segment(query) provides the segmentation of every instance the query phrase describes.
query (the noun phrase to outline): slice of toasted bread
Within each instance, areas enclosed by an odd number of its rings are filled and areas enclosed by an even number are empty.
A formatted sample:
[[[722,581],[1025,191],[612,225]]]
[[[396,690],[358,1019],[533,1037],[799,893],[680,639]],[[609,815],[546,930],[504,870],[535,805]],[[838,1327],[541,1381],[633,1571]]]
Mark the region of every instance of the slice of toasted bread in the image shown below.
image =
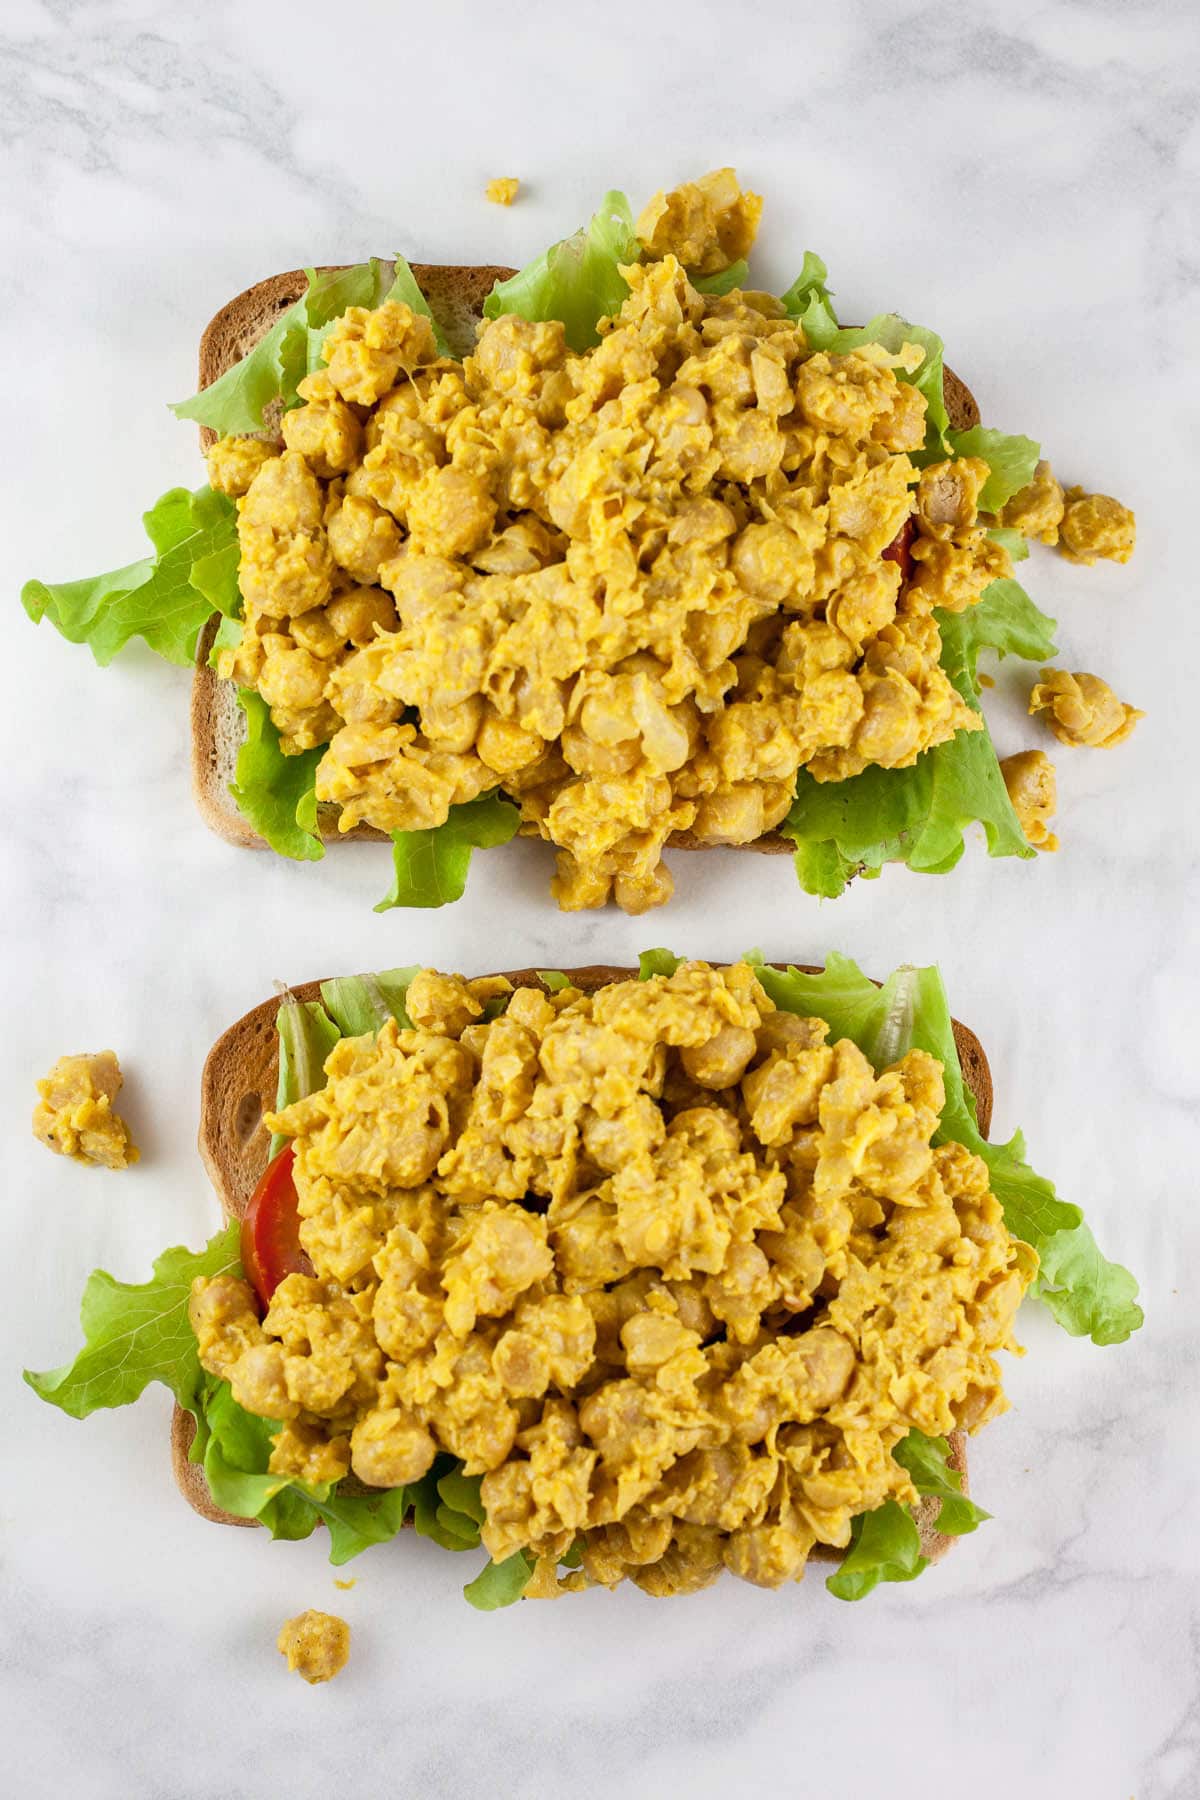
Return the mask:
[[[198,642],[191,706],[192,782],[196,803],[207,826],[228,842],[247,848],[265,848],[264,841],[238,811],[229,791],[246,726],[233,683],[219,679],[207,664],[218,622],[214,617]],[[293,270],[257,283],[228,303],[210,322],[200,341],[199,387],[207,387],[250,350],[306,288],[305,271]],[[470,350],[486,297],[497,280],[505,280],[515,271],[499,266],[447,266],[414,264],[413,272],[457,355]],[[981,422],[978,405],[963,380],[948,368],[944,370],[944,396],[952,428],[966,429]],[[387,834],[365,824],[340,833],[336,804],[318,806],[318,829],[325,842],[362,838],[387,841]],[[794,854],[795,844],[774,830],[737,849],[776,854]],[[689,850],[712,848],[689,830],[672,834],[670,848]],[[201,443],[206,450],[217,434],[202,426]]]
[[[227,1221],[240,1220],[267,1163],[270,1138],[262,1117],[274,1108],[278,1077],[278,1039],[275,1024],[279,1001],[277,997],[257,1005],[232,1026],[212,1046],[203,1069],[198,1147]],[[243,1526],[255,1523],[226,1512],[214,1504],[201,1466],[188,1460],[195,1428],[192,1416],[176,1405],[171,1424],[171,1452],[175,1478],[186,1500],[203,1517],[215,1523]],[[964,1078],[975,1100],[980,1132],[988,1136],[994,1094],[990,1067],[982,1045],[974,1032],[954,1019],[953,1030]],[[915,1510],[924,1554],[931,1562],[943,1556],[954,1541],[933,1528],[941,1503],[923,1499]],[[630,967],[591,965],[566,971],[573,985],[587,993],[638,973]],[[950,1433],[950,1463],[962,1477],[964,1494],[969,1492],[964,1432]],[[543,986],[535,969],[503,972],[518,988]],[[291,988],[294,998],[302,1002],[321,998],[319,980]],[[839,1552],[818,1544],[811,1554],[814,1560],[837,1560]],[[809,973],[820,972],[811,965],[798,965]]]
[[[207,661],[218,622],[214,616],[198,643],[191,701],[192,786],[196,803],[206,824],[220,837],[243,848],[265,848],[264,842],[237,810],[229,791],[246,726],[232,683],[218,679]],[[206,388],[243,357],[306,290],[306,272],[298,268],[256,283],[222,307],[204,330],[199,349],[199,388]],[[497,281],[508,279],[515,271],[505,266],[414,265],[412,272],[456,354],[465,354],[472,346],[485,299]],[[318,826],[326,841],[348,838],[384,839],[388,836],[366,825],[339,834],[336,805],[318,807]],[[217,435],[209,427],[200,427],[201,446],[206,451]]]

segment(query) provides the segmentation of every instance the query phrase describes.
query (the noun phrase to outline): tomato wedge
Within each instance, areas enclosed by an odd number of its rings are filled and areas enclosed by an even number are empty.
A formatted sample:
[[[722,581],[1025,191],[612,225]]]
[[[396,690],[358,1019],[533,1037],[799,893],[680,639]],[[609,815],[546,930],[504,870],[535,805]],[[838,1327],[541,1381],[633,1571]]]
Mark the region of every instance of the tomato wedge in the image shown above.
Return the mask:
[[[911,574],[912,567],[911,544],[915,531],[915,521],[910,517],[905,521],[897,535],[882,553],[883,559],[896,562],[900,567],[902,582],[907,582]]]
[[[294,1150],[288,1144],[269,1163],[246,1209],[241,1228],[241,1259],[247,1279],[251,1282],[264,1306],[269,1305],[274,1290],[289,1273],[313,1275],[313,1266],[300,1244],[298,1204],[293,1174]]]

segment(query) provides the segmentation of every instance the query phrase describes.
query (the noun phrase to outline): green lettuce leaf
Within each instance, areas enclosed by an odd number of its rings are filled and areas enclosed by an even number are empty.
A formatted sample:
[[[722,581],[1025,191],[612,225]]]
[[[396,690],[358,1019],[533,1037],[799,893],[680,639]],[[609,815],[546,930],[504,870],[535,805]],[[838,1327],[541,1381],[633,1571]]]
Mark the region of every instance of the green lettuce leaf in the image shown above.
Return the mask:
[[[151,649],[175,664],[191,665],[201,631],[215,609],[232,610],[240,601],[236,586],[236,513],[233,501],[205,486],[192,492],[179,487],[166,492],[142,518],[155,553],[124,568],[92,578],[52,586],[34,579],[24,585],[20,599],[29,617],[37,624],[45,616],[69,642],[87,643],[97,663],[105,667],[132,638],[141,637]],[[231,553],[233,577],[228,579]]]
[[[70,1363],[43,1373],[24,1371],[24,1379],[40,1397],[77,1419],[97,1410],[133,1403],[154,1380],[165,1385],[182,1405],[194,1411],[202,1378],[195,1341],[186,1312],[192,1281],[198,1276],[213,1277],[227,1272],[240,1274],[238,1225],[232,1224],[215,1235],[200,1253],[177,1247],[164,1251],[154,1263],[151,1280],[138,1285],[119,1282],[103,1270],[93,1271],[86,1284],[80,1309],[85,1344]]]
[[[238,582],[240,547],[236,534],[236,519],[235,531],[232,537],[192,563],[190,574],[191,586],[222,616],[217,635],[225,628],[226,636],[219,648],[231,640],[235,645],[241,641],[242,598]]]
[[[203,1465],[214,1503],[239,1517],[259,1519],[276,1537],[306,1537],[322,1517],[331,1529],[332,1560],[341,1561],[367,1545],[393,1535],[404,1516],[403,1489],[363,1498],[340,1495],[325,1488],[309,1491],[266,1469],[277,1424],[251,1415],[237,1404],[228,1385],[203,1373],[186,1309],[194,1278],[241,1273],[238,1224],[231,1224],[213,1237],[202,1252],[170,1248],[156,1260],[151,1281],[138,1285],[117,1282],[104,1271],[95,1271],[86,1284],[81,1311],[86,1344],[71,1363],[47,1373],[26,1372],[25,1379],[38,1395],[76,1418],[136,1401],[152,1380],[164,1384],[197,1423],[190,1459]]]
[[[639,979],[647,980],[660,975],[671,976],[685,959],[664,948],[652,948],[638,954]]]
[[[829,349],[841,329],[832,304],[831,293],[826,285],[828,272],[825,263],[814,253],[806,250],[800,274],[780,298],[788,314],[803,327],[807,344],[814,351]]]
[[[588,225],[550,248],[505,282],[497,283],[484,305],[484,316],[491,320],[510,313],[529,320],[562,320],[569,346],[579,353],[598,343],[597,322],[618,312],[629,291],[619,268],[640,261],[641,252],[628,200],[622,192],[609,191]]]
[[[1032,1292],[1043,1301],[1061,1326],[1073,1335],[1090,1337],[1098,1346],[1122,1342],[1143,1323],[1136,1281],[1126,1269],[1103,1258],[1077,1206],[1059,1199],[1052,1184],[1026,1164],[1024,1142],[1019,1132],[1007,1144],[993,1145],[980,1135],[973,1099],[963,1077],[944,988],[937,968],[900,969],[877,989],[850,959],[830,954],[825,971],[817,975],[759,967],[759,979],[777,1006],[828,1020],[833,1037],[851,1037],[879,1069],[888,1066],[914,1046],[925,1050],[943,1065],[946,1098],[935,1142],[956,1141],[988,1163],[990,1184],[1002,1208],[1009,1232],[1038,1252],[1040,1267]]]
[[[412,1507],[408,1488],[399,1487],[369,1495],[344,1494],[337,1490],[325,1501],[314,1503],[329,1532],[330,1542],[329,1562],[338,1567],[373,1545],[390,1541],[400,1529]]]
[[[409,1489],[413,1503],[413,1524],[418,1533],[446,1549],[456,1552],[478,1547],[480,1541],[478,1523],[471,1512],[462,1510],[454,1504],[455,1490],[450,1488],[451,1499],[444,1498],[440,1490],[440,1481],[462,1471],[459,1460],[442,1452],[436,1458],[429,1472]]]
[[[418,285],[409,264],[405,258],[396,253],[393,262],[393,280],[384,299],[407,304],[414,313],[421,313],[430,319],[439,353],[445,356],[453,355],[441,324]]]
[[[307,270],[308,290],[285,312],[251,350],[216,381],[187,400],[171,406],[176,416],[210,427],[221,436],[261,431],[267,409],[279,401],[286,407],[296,402],[298,382],[320,365],[322,344],[332,323],[351,306],[376,307],[385,297],[388,284],[388,267],[373,257],[366,263],[341,269]],[[395,297],[409,299],[405,290]],[[412,273],[403,265],[410,282]]]
[[[396,907],[436,908],[460,899],[465,889],[473,849],[505,845],[516,833],[520,817],[517,807],[494,791],[465,804],[453,806],[444,825],[421,831],[392,833],[394,870],[391,888],[374,910],[378,913]]]
[[[318,1001],[298,1001],[290,992],[281,1001],[276,1018],[276,1026],[279,1039],[279,1071],[276,1103],[278,1111],[322,1089],[325,1084],[324,1064],[343,1032]]]
[[[875,877],[887,862],[900,861],[918,873],[945,874],[957,864],[965,847],[964,832],[971,823],[982,823],[990,856],[1034,857],[1015,816],[988,733],[959,733],[950,741],[922,754],[911,768],[903,770],[868,769],[847,781],[819,784],[803,769],[798,776],[795,801],[779,830],[796,844],[795,867],[804,890],[825,898],[838,898],[852,876]]]
[[[340,1035],[352,1037],[376,1032],[393,1016],[403,1028],[411,1028],[411,1021],[405,1009],[405,999],[409,985],[418,971],[417,965],[350,977],[338,978],[321,984],[322,999]]]
[[[481,1499],[481,1477],[468,1477],[462,1471],[461,1465],[457,1464],[436,1478],[438,1500],[436,1515],[441,1528],[462,1543],[463,1547],[473,1548],[479,1545],[481,1528],[486,1521],[486,1512]]]
[[[324,1086],[327,1055],[341,1038],[375,1033],[392,1016],[407,1030],[412,1024],[404,1006],[407,989],[418,968],[413,966],[330,980],[321,984],[321,1001],[300,1002],[288,993],[281,1001],[275,1022],[279,1039],[279,1071],[276,1100],[277,1112]],[[269,1153],[272,1158],[287,1140],[279,1134],[273,1134]]]
[[[954,867],[965,849],[964,831],[975,822],[983,825],[989,856],[1035,857],[1013,811],[989,731],[958,732],[953,739],[923,753],[910,768],[890,770],[872,766],[846,781],[819,783],[804,769],[798,775],[794,802],[780,830],[796,844],[796,870],[802,886],[810,893],[836,899],[852,875],[876,876],[887,861],[901,861],[918,873],[943,873]],[[960,614],[936,613],[942,638],[941,665],[963,698],[979,713],[977,659],[984,648],[1041,661],[1054,654],[1053,620],[1042,614],[1014,580],[1004,579],[991,583],[978,603]]]
[[[408,304],[413,312],[424,314],[431,322],[439,352],[447,353],[440,327],[405,258],[396,253],[391,266],[392,280],[388,283],[389,266],[373,258],[366,264],[314,274],[312,270],[306,271],[311,287],[305,298],[307,317],[307,372],[311,374],[325,365],[324,344],[334,323],[352,306],[373,308],[388,300]],[[286,406],[297,397],[282,395]]]
[[[824,969],[813,975],[790,966],[783,971],[755,957],[752,961],[758,980],[776,1007],[798,1015],[821,1018],[828,1024],[831,1042],[845,1038],[855,1043],[878,1069],[887,1066],[903,1049],[888,1055],[896,1044],[911,1047],[917,990],[912,981],[899,979],[909,971],[897,971],[881,986],[867,979],[853,960],[831,951]]]
[[[749,274],[749,267],[745,259],[741,259],[723,270],[711,275],[698,276],[688,271],[689,282],[697,292],[710,296],[721,296],[746,287]]]
[[[278,1540],[308,1538],[321,1521],[329,1530],[331,1564],[339,1566],[373,1545],[391,1540],[400,1529],[412,1503],[407,1489],[401,1487],[360,1495],[326,1484],[310,1488],[268,1470],[269,1457],[279,1424],[248,1413],[234,1400],[228,1382],[208,1379],[200,1398],[196,1435],[188,1456],[203,1465],[208,1486],[216,1504],[238,1517],[256,1520]]]
[[[269,1473],[267,1465],[278,1424],[250,1414],[235,1401],[228,1383],[207,1378],[195,1416],[197,1427],[188,1458],[203,1465],[206,1481],[215,1504],[237,1517],[259,1521],[277,1538],[296,1539],[309,1537],[319,1518],[309,1495],[294,1485],[287,1476]],[[322,1497],[328,1494],[328,1487],[318,1490]]]
[[[1039,1271],[1034,1290],[1059,1324],[1073,1336],[1089,1336],[1098,1346],[1123,1342],[1144,1322],[1143,1310],[1135,1303],[1139,1285],[1129,1271],[1105,1260],[1087,1224],[1082,1222],[1072,1230],[1057,1229],[1041,1246]],[[1006,1168],[1000,1171],[997,1192],[1006,1191],[1005,1207],[1019,1217],[1019,1208],[1027,1194],[1022,1180],[1024,1143],[1018,1132],[1009,1145],[1016,1168],[1012,1180]],[[997,1183],[997,1170],[993,1167],[993,1184]]]
[[[943,393],[944,349],[942,340],[934,333],[895,314],[877,315],[864,327],[841,328],[819,347],[835,354],[845,354],[868,343],[880,344],[891,355],[898,354],[905,343],[918,345],[925,351],[924,358],[915,372],[898,367],[894,371],[898,379],[915,386],[926,398],[926,438],[923,450],[912,454],[912,460],[919,465],[939,460],[952,454],[948,433],[949,420]]]
[[[825,1585],[830,1594],[844,1601],[861,1600],[881,1582],[907,1582],[919,1576],[928,1565],[921,1553],[919,1531],[911,1513],[894,1499],[874,1510],[857,1516],[852,1523],[851,1546],[836,1572],[827,1577]]]
[[[1008,552],[1011,561],[1015,563],[1027,559],[1029,555],[1028,540],[1016,528],[997,526],[993,526],[988,532],[988,537],[1004,547]]]
[[[464,1596],[473,1607],[482,1611],[491,1611],[507,1607],[520,1599],[533,1573],[534,1560],[527,1552],[518,1551],[500,1563],[490,1561],[476,1578],[463,1588]]]
[[[988,463],[991,472],[981,492],[978,503],[980,512],[995,513],[1016,493],[1031,482],[1040,453],[1040,445],[1029,437],[1006,434],[998,430],[980,425],[963,431],[950,431],[948,435],[953,455],[963,457],[979,457]]]
[[[247,736],[238,753],[234,781],[228,788],[241,814],[276,852],[294,860],[319,860],[325,855],[324,846],[317,832],[316,771],[324,753],[321,747],[290,756],[283,753],[268,705],[254,689],[238,689],[238,702],[247,718]]]
[[[242,621],[236,617],[223,616],[220,621],[214,634],[207,660],[208,666],[216,672],[219,668],[219,662],[222,651],[236,649],[241,642],[243,633]]]
[[[913,1427],[892,1452],[894,1460],[906,1470],[921,1497],[938,1497],[942,1502],[936,1521],[936,1528],[947,1536],[965,1535],[992,1517],[962,1492],[962,1476],[949,1463],[949,1445],[944,1437],[931,1437]]]
[[[942,641],[941,665],[961,694],[970,701],[979,694],[977,663],[981,651],[993,650],[1001,657],[1011,654],[1040,664],[1056,654],[1054,634],[1057,621],[1041,612],[1018,582],[1011,578],[1001,578],[989,584],[979,602],[959,614],[936,612]]]
[[[300,1002],[288,993],[281,1001],[276,1017],[276,1027],[279,1043],[279,1063],[275,1110],[280,1111],[325,1086],[325,1060],[343,1033],[317,1001]],[[272,1160],[288,1140],[281,1134],[273,1133],[268,1155]]]
[[[861,1599],[881,1582],[908,1581],[922,1573],[929,1563],[920,1553],[919,1531],[911,1514],[895,1500],[853,1520],[851,1547],[836,1574],[827,1578],[826,1587],[838,1598],[849,1601]],[[941,1504],[936,1522],[936,1528],[949,1537],[969,1533],[991,1516],[962,1493],[962,1477],[949,1463],[949,1445],[944,1437],[931,1437],[913,1428],[892,1451],[893,1459],[908,1472],[920,1496],[940,1498]]]
[[[415,1525],[444,1548],[468,1550],[479,1546],[479,1525],[485,1516],[478,1498],[479,1478],[465,1478],[453,1458],[440,1457],[434,1471],[419,1484],[360,1495],[325,1486],[310,1488],[267,1471],[271,1447],[279,1425],[246,1413],[234,1400],[226,1382],[218,1382],[204,1398],[203,1422],[193,1446],[192,1460],[202,1461],[214,1501],[235,1516],[256,1519],[277,1538],[306,1538],[321,1521],[329,1530],[331,1563],[338,1567],[373,1545],[390,1541],[416,1507]],[[434,1529],[428,1529],[433,1508]]]

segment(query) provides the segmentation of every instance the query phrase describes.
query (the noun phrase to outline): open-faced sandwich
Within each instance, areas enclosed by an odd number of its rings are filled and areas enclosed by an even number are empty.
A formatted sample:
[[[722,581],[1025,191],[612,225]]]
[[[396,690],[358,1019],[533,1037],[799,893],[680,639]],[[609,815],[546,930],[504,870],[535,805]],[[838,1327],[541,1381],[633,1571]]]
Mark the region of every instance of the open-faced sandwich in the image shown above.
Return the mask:
[[[340,831],[392,839],[396,872],[384,905],[436,905],[461,894],[472,849],[525,833],[556,846],[559,906],[649,909],[670,897],[663,849],[729,845],[794,853],[802,886],[824,896],[896,859],[928,873],[952,868],[974,823],[994,856],[1053,849],[1054,764],[1035,746],[999,764],[979,704],[981,650],[1047,662],[1054,628],[1012,577],[1033,536],[1082,563],[1131,555],[1134,515],[1110,497],[1061,488],[1033,440],[981,426],[974,398],[944,366],[941,340],[892,313],[844,329],[814,254],[782,297],[751,289],[746,262],[762,206],[726,169],[652,200],[635,224],[624,195],[609,192],[589,226],[520,271],[410,266],[402,259],[276,276],[236,298],[210,324],[201,347],[201,392],[174,410],[204,427],[209,484],[166,494],[145,517],[153,555],[95,580],[25,586],[24,605],[106,662],[134,635],[179,663],[200,659],[192,708],[196,790],[207,821],[232,840],[314,860]],[[1030,700],[1063,743],[1118,743],[1139,717],[1095,674],[1046,669]]]
[[[167,1250],[140,1287],[95,1272],[84,1296],[85,1346],[70,1365],[26,1380],[73,1417],[134,1400],[155,1379],[174,1392],[176,1476],[204,1516],[300,1538],[325,1523],[335,1564],[411,1525],[452,1551],[484,1546],[491,1560],[465,1591],[479,1607],[629,1580],[656,1596],[704,1588],[724,1569],[764,1587],[801,1579],[810,1557],[839,1561],[826,1585],[844,1600],[915,1574],[986,1515],[966,1496],[964,1439],[1006,1408],[999,1362],[1023,1296],[1034,1292],[1069,1332],[1115,1344],[1141,1324],[1134,1279],[1102,1257],[1079,1211],[1025,1164],[1023,1142],[988,1143],[992,1080],[978,1039],[952,1020],[937,970],[901,969],[879,988],[842,957],[814,972],[747,961],[720,968],[653,950],[637,971],[607,967],[466,979],[415,968],[309,985],[252,1011],[217,1042],[204,1069],[200,1146],[227,1220],[203,1251]]]

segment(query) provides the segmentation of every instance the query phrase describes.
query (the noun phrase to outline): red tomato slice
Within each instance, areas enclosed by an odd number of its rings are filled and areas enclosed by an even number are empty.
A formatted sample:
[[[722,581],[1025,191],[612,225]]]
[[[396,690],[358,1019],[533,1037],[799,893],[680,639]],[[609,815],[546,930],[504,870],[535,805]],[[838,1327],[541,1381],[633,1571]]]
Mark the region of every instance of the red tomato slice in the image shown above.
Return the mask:
[[[294,1151],[288,1144],[269,1163],[246,1209],[241,1228],[241,1258],[245,1273],[265,1306],[269,1304],[273,1292],[286,1275],[293,1273],[314,1274],[313,1266],[300,1244],[298,1204],[293,1175]]]
[[[897,535],[882,553],[883,559],[896,562],[900,567],[902,582],[907,582],[910,577],[912,568],[911,544],[915,531],[915,521],[910,517],[905,521]]]

